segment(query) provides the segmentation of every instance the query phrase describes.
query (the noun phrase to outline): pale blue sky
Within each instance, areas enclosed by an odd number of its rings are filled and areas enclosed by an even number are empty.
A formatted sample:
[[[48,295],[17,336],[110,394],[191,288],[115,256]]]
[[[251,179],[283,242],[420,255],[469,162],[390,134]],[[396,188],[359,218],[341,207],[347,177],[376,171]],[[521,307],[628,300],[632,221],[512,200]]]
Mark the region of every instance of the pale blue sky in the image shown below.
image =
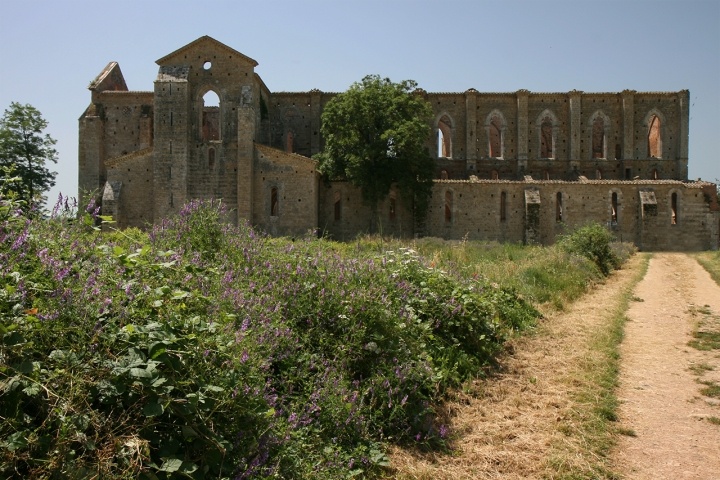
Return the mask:
[[[59,142],[58,185],[50,193],[51,204],[60,192],[77,196],[77,120],[91,100],[87,86],[109,61],[118,61],[130,90],[151,91],[158,68],[154,61],[203,35],[211,36],[259,62],[256,69],[271,91],[341,91],[368,74],[378,74],[395,80],[412,79],[429,92],[462,92],[472,87],[482,92],[513,92],[521,88],[537,92],[566,92],[574,89],[590,92],[690,90],[690,178],[720,179],[720,0],[512,0],[381,0],[258,0],[254,1],[120,0],[105,2],[78,0],[0,0],[0,109],[4,110],[13,101],[33,104],[50,123],[48,131]]]

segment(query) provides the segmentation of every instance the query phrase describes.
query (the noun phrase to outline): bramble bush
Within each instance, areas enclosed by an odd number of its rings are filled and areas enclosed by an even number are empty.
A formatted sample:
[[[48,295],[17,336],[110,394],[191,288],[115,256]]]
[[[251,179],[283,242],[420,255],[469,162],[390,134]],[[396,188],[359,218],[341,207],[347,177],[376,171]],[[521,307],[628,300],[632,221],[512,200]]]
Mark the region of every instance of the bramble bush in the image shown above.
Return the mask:
[[[533,323],[539,313],[514,293],[473,278],[461,278],[431,266],[407,247],[348,256],[344,248],[320,239],[271,239],[246,226],[233,227],[223,222],[223,207],[209,202],[190,202],[179,215],[163,222],[147,234],[134,230],[108,234],[97,231],[97,210],[93,205],[78,219],[66,199],[49,219],[27,219],[9,207],[0,225],[0,473],[7,478],[324,478],[373,477],[388,463],[384,452],[389,442],[442,445],[448,426],[438,424],[433,409],[447,390],[484,371],[509,335]]]

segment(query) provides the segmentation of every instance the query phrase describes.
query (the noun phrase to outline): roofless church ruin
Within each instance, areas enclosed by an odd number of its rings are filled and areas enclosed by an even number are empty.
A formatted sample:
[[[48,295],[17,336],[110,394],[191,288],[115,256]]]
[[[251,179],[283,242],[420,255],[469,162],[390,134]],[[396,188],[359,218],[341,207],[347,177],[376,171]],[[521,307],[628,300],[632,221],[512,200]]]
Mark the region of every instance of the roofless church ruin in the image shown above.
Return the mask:
[[[433,106],[432,134],[426,144],[435,159],[436,173],[429,211],[423,226],[415,225],[410,208],[394,190],[380,205],[378,224],[384,234],[407,237],[419,234],[450,239],[470,238],[507,242],[552,243],[558,234],[592,220],[608,225],[623,241],[630,241],[647,250],[694,250],[719,248],[720,210],[714,183],[688,180],[689,92],[587,92],[542,93],[530,92],[484,93],[471,88],[461,93],[418,92]],[[324,148],[320,129],[322,108],[336,93],[313,90],[306,92],[272,92],[255,71],[258,62],[206,35],[157,60],[159,71],[152,91],[129,91],[117,62],[110,62],[90,85],[91,102],[79,120],[79,197],[99,191],[103,214],[113,216],[119,227],[145,227],[175,212],[191,199],[220,199],[231,209],[235,223],[247,221],[273,235],[298,235],[314,229],[338,239],[349,239],[369,229],[371,213],[357,189],[345,182],[322,182],[311,156]]]

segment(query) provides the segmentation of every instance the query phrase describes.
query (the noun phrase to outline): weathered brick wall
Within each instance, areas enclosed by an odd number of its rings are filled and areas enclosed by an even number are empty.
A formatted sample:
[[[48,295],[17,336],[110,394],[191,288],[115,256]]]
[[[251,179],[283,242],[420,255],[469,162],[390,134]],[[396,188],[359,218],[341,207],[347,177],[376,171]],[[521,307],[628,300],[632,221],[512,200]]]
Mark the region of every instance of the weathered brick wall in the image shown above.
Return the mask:
[[[318,223],[317,199],[319,178],[315,162],[303,156],[286,153],[280,150],[258,145],[255,151],[255,171],[252,224],[274,235],[295,236],[302,235],[315,228]],[[271,202],[276,201],[274,208]]]
[[[591,221],[608,225],[621,240],[632,242],[647,250],[696,250],[717,248],[718,213],[713,211],[713,198],[703,189],[707,183],[685,183],[677,181],[639,181],[633,182],[599,181],[573,182],[453,181],[436,181],[425,231],[427,235],[453,239],[465,238],[517,242],[523,242],[525,231],[525,189],[538,189],[540,198],[538,242],[545,244],[553,243],[558,236]],[[650,217],[641,215],[639,190],[652,190],[657,200],[657,215]],[[617,223],[612,225],[612,208],[611,201],[613,191],[618,195]],[[500,197],[506,191],[506,220],[501,222]],[[676,224],[672,223],[671,195],[677,193]],[[447,192],[451,192],[450,218],[446,214]],[[561,217],[558,218],[558,192],[561,196]]]
[[[411,205],[393,188],[390,195],[378,204],[374,221],[372,219],[372,208],[363,201],[361,191],[347,182],[334,182],[330,185],[321,184],[319,202],[319,221],[318,226],[320,234],[340,241],[351,240],[362,234],[375,233],[392,236],[408,238],[414,235],[414,225]]]
[[[147,207],[152,205],[154,200],[153,175],[152,171],[153,165],[153,153],[151,147],[117,159],[108,163],[107,168],[108,183],[120,183],[119,196],[115,199],[117,212],[114,219],[118,228],[125,228],[129,227],[146,228],[154,222],[152,209]]]

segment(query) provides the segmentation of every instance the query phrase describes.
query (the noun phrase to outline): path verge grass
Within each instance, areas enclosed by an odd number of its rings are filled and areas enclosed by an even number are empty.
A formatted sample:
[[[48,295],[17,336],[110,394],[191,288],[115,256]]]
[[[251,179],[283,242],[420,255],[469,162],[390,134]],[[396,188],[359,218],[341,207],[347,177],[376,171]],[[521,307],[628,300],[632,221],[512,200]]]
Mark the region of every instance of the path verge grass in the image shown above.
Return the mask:
[[[553,478],[565,479],[592,478],[619,478],[612,470],[607,458],[619,434],[634,436],[634,432],[619,427],[616,423],[619,403],[616,393],[618,385],[620,369],[620,348],[630,302],[635,300],[633,290],[646,274],[651,256],[642,253],[641,264],[630,281],[611,305],[606,306],[608,313],[606,317],[591,334],[585,361],[579,365],[568,387],[572,389],[572,384],[579,385],[575,394],[577,408],[567,424],[560,427],[567,429],[572,440],[555,446],[555,453],[549,461],[553,466],[556,473]]]

